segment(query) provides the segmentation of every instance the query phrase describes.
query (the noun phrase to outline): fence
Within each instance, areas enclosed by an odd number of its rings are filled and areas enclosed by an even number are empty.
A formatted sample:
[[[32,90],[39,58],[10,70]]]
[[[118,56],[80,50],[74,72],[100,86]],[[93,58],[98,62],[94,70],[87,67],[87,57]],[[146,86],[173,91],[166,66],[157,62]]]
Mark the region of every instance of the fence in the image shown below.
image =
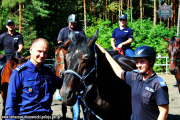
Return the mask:
[[[168,69],[169,66],[168,61],[169,57],[160,57],[162,58],[157,57],[157,59],[166,59],[166,64],[153,64],[156,66],[166,66],[166,70],[165,74],[169,74]],[[46,61],[54,61],[56,59],[46,59]],[[47,65],[51,67],[52,67],[53,64],[45,64]],[[160,74],[162,73],[158,73],[156,74]]]
[[[165,74],[169,74],[168,69],[168,65],[169,67],[168,61],[169,57],[164,57],[158,58],[160,57],[156,57],[157,59],[161,59],[165,58],[166,60],[166,64],[155,64],[153,65],[160,66],[166,66],[166,70]],[[158,74],[160,74],[159,72]]]

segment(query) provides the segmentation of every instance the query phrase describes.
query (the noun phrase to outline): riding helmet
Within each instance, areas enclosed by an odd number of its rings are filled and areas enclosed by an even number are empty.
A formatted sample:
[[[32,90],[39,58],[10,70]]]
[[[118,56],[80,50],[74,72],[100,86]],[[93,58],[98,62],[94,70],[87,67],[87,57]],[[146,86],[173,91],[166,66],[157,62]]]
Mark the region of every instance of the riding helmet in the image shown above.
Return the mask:
[[[149,58],[155,61],[154,62],[156,61],[156,53],[154,49],[152,47],[148,46],[141,46],[137,48],[136,48],[134,52],[132,57],[135,57],[133,58],[138,57],[142,57]]]
[[[71,14],[70,16],[69,14],[68,21],[71,23],[77,23],[78,21],[78,19],[76,15],[75,14]]]

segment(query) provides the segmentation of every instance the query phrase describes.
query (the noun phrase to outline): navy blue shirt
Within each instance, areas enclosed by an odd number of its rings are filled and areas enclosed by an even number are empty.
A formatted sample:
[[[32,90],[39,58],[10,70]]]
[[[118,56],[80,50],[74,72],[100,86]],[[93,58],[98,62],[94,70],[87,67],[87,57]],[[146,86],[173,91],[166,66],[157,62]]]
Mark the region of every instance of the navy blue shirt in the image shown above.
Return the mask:
[[[127,27],[123,28],[125,29],[120,30],[120,27],[116,28],[115,28],[112,34],[112,38],[115,38],[116,42],[115,43],[115,47],[116,47],[121,43],[126,41],[130,38],[133,38],[133,32],[131,28]],[[131,48],[130,45],[131,44],[127,45],[123,45],[122,48],[123,49],[127,48]]]
[[[14,34],[12,36],[7,32],[0,35],[0,45],[3,45],[4,47],[4,51],[6,55],[6,56],[10,56],[14,53],[20,48],[17,46],[21,44],[24,45],[23,41],[23,37],[22,34],[18,33],[19,32],[14,32]]]
[[[38,71],[36,67],[29,59],[27,62],[19,66],[12,72],[9,83],[7,97],[5,109],[6,116],[13,116],[18,115],[23,116],[44,115],[50,115],[52,114],[51,105],[53,97],[54,90],[52,89],[56,88],[60,89],[62,85],[63,81],[64,80],[60,78],[54,74],[51,70],[51,69],[44,65],[41,66],[39,70]]]
[[[84,37],[85,35],[85,34],[82,28],[78,27],[77,27],[72,31],[68,28],[70,27],[64,27],[66,28],[62,28],[59,33],[57,40],[57,41],[61,41],[65,43],[67,42],[69,34],[71,33],[69,32],[74,32],[76,36],[76,38],[79,37]]]
[[[158,106],[162,105],[169,104],[169,100],[168,89],[166,84],[163,79],[157,76],[156,73],[155,73],[144,81],[142,79],[142,74],[139,73],[135,71],[131,71],[131,72],[126,71],[125,74],[125,79],[127,84],[131,86],[132,106],[132,113],[131,120],[157,120],[159,113],[159,111]]]

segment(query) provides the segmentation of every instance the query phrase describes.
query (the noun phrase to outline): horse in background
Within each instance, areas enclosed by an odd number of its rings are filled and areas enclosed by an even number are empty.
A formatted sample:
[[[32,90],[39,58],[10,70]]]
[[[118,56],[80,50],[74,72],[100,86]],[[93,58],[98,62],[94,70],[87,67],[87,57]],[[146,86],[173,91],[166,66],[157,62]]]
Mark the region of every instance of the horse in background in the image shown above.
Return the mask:
[[[16,58],[12,55],[11,57],[6,63],[2,72],[1,83],[1,96],[3,100],[3,109],[2,114],[4,117],[5,113],[5,106],[7,94],[8,87],[9,81],[11,74],[15,68],[24,63],[31,57],[29,56],[25,58]]]
[[[167,47],[167,51],[169,56],[170,64],[169,70],[171,74],[175,75],[176,80],[177,80],[179,92],[180,92],[180,38],[179,38],[175,36],[170,39],[163,37],[165,41],[167,41],[169,43]]]
[[[84,102],[86,106],[88,106],[93,113],[86,117],[93,120],[99,120],[96,118],[100,118],[106,120],[115,120],[119,119],[123,120],[126,119],[126,120],[130,119],[131,114],[132,110],[131,105],[131,88],[124,81],[119,79],[115,74],[112,69],[105,56],[99,49],[95,44],[98,37],[98,29],[93,36],[89,39],[85,37],[76,39],[72,33],[70,34],[70,38],[73,42],[71,46],[71,50],[68,50],[65,56],[65,58],[67,69],[65,72],[65,75],[62,88],[61,89],[61,94],[62,102],[67,105],[72,106],[75,104],[78,96],[83,89],[84,93]],[[133,70],[136,62],[126,55],[115,58],[121,61],[117,61],[124,70],[129,71]],[[122,57],[122,59],[118,58]],[[128,65],[131,64],[132,66]]]
[[[60,78],[64,78],[64,72],[66,68],[65,67],[64,57],[66,53],[68,48],[68,43],[69,45],[70,41],[69,39],[67,42],[63,44],[63,42],[62,42],[59,44],[58,45],[56,48],[55,53],[55,69],[56,75],[60,77]],[[62,108],[63,120],[67,119],[66,118],[67,109],[66,105],[62,103]],[[60,88],[59,90],[58,88],[59,93],[61,92]]]

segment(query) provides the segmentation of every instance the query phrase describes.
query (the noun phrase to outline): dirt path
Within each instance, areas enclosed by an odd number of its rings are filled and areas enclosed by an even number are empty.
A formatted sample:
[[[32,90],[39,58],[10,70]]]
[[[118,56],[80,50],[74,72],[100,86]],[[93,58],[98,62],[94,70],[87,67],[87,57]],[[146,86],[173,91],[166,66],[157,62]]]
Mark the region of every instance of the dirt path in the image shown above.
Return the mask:
[[[163,78],[167,84],[169,91],[169,100],[170,102],[169,107],[169,111],[168,120],[180,120],[180,95],[178,91],[178,88],[174,88],[173,86],[174,82],[175,79],[173,75],[158,75]],[[55,96],[52,104],[53,115],[58,115],[62,116],[61,107],[61,102],[55,99]],[[70,107],[68,107],[67,116],[67,120],[72,120],[72,114],[70,110]],[[1,100],[0,103],[1,107],[0,108],[0,114],[1,116],[2,104],[2,100],[0,99]],[[82,113],[81,111],[81,116],[80,116],[82,120]],[[62,120],[62,118],[58,119],[61,120]]]

